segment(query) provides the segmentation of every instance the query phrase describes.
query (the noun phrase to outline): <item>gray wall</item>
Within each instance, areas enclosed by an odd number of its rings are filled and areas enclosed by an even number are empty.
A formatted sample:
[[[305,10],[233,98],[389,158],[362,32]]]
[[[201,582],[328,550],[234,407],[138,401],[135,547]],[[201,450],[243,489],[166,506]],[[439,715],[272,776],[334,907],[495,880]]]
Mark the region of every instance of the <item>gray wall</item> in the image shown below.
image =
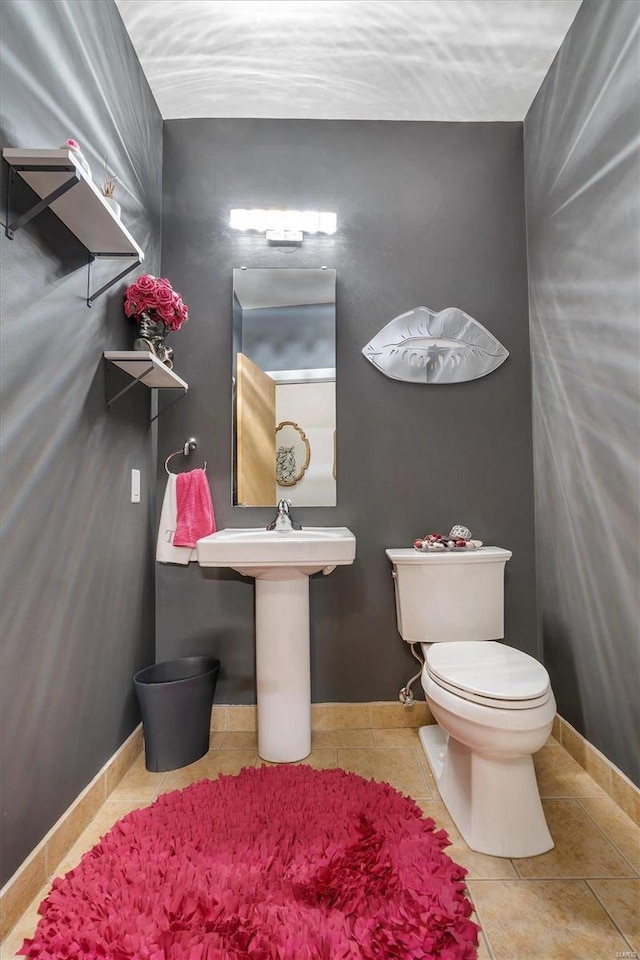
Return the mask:
[[[313,700],[318,701],[392,700],[416,667],[396,629],[392,581],[384,547],[410,545],[415,537],[464,521],[484,541],[514,550],[507,569],[506,622],[508,643],[534,655],[538,653],[535,594],[529,350],[521,124],[480,124],[313,121],[191,120],[165,122],[162,269],[188,302],[192,320],[173,338],[177,372],[193,385],[188,396],[161,418],[159,462],[193,434],[201,441],[193,466],[206,458],[219,527],[267,524],[274,510],[231,507],[231,385],[232,271],[233,267],[335,267],[337,271],[337,361],[338,507],[302,509],[297,512],[303,524],[345,524],[357,535],[357,562],[311,582]],[[157,566],[157,658],[205,652],[220,656],[223,667],[216,697],[221,702],[254,702],[253,583],[230,572],[205,571],[192,567]],[[489,328],[510,351],[510,358],[494,374],[473,383],[428,387],[385,379],[361,354],[362,347],[390,319],[422,303],[436,310],[452,305],[463,308]],[[308,238],[300,249],[268,247],[264,239],[228,229],[229,209],[274,206],[336,210],[339,230],[334,238]]]
[[[544,657],[557,696],[559,712],[636,782],[640,782],[638,678],[640,674],[638,589],[639,585],[638,356],[640,213],[639,113],[640,109],[640,8],[636,0],[586,0],[581,9],[525,121],[525,157],[529,260],[538,587]]]
[[[133,336],[122,313],[122,283],[90,309],[86,308],[86,251],[49,210],[18,232],[13,242],[0,236],[2,263],[2,610],[2,882],[8,877],[139,722],[130,678],[135,669],[153,661],[154,616],[149,484],[153,449],[148,417],[149,394],[139,386],[110,413],[105,412],[102,350],[130,348]],[[149,270],[159,269],[161,194],[162,122],[114,3],[88,0],[4,0],[2,13],[1,146],[57,147],[70,135],[81,141],[98,181],[105,155],[121,180],[118,195],[123,207],[123,221],[147,253]],[[130,468],[143,471],[142,505],[128,503]],[[122,265],[112,262],[96,270],[95,283],[120,271]],[[31,205],[33,194],[24,186],[15,198],[18,210]],[[2,193],[5,197],[6,164],[2,162]],[[123,381],[110,377],[111,390]]]

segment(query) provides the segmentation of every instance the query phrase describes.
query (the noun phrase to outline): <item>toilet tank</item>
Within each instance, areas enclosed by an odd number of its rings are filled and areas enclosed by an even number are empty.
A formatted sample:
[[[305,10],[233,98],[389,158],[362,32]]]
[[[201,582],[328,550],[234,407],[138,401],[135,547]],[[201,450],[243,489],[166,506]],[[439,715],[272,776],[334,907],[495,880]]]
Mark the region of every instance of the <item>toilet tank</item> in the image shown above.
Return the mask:
[[[420,552],[414,549],[389,549],[386,553],[393,565],[398,630],[405,641],[430,643],[443,641],[496,640],[504,638],[504,568],[512,552],[499,547],[483,547],[474,551],[446,551]]]

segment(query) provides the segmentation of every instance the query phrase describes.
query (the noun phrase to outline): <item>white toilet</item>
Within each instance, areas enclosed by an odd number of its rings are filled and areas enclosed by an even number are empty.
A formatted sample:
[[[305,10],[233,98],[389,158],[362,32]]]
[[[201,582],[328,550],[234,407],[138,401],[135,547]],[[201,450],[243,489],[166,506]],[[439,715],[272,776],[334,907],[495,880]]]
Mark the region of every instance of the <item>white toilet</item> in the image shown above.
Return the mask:
[[[484,854],[513,858],[537,855],[550,850],[554,844],[545,821],[531,755],[542,747],[550,733],[557,708],[546,669],[531,656],[495,640],[504,637],[504,568],[512,552],[498,547],[484,547],[478,550],[419,552],[414,549],[390,549],[385,552],[393,564],[398,630],[406,642],[421,644],[425,660],[421,678],[427,702],[437,724],[420,728],[420,739],[444,803],[469,847]]]

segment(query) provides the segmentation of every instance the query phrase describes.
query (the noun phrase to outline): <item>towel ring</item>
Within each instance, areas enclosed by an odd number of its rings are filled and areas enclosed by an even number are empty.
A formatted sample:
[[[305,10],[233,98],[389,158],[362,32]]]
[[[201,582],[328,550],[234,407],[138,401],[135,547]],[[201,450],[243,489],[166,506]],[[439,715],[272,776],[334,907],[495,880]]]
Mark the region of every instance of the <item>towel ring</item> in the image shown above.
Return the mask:
[[[164,465],[167,475],[171,475],[168,465],[170,460],[174,457],[180,454],[184,456],[190,456],[191,452],[197,448],[197,440],[194,438],[189,438],[184,444],[183,448],[173,452],[166,458]],[[207,462],[204,460],[203,469],[206,473],[207,467]]]

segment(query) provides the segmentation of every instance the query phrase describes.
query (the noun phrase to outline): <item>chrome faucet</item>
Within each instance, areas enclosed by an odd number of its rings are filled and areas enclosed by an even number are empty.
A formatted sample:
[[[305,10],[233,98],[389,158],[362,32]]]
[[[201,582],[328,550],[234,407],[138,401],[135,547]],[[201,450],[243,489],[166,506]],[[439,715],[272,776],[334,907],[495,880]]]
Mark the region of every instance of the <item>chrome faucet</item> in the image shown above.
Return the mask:
[[[278,504],[277,514],[273,521],[267,525],[266,530],[273,530],[282,531],[301,530],[301,524],[294,520],[291,514],[291,501],[286,499],[281,499]]]

